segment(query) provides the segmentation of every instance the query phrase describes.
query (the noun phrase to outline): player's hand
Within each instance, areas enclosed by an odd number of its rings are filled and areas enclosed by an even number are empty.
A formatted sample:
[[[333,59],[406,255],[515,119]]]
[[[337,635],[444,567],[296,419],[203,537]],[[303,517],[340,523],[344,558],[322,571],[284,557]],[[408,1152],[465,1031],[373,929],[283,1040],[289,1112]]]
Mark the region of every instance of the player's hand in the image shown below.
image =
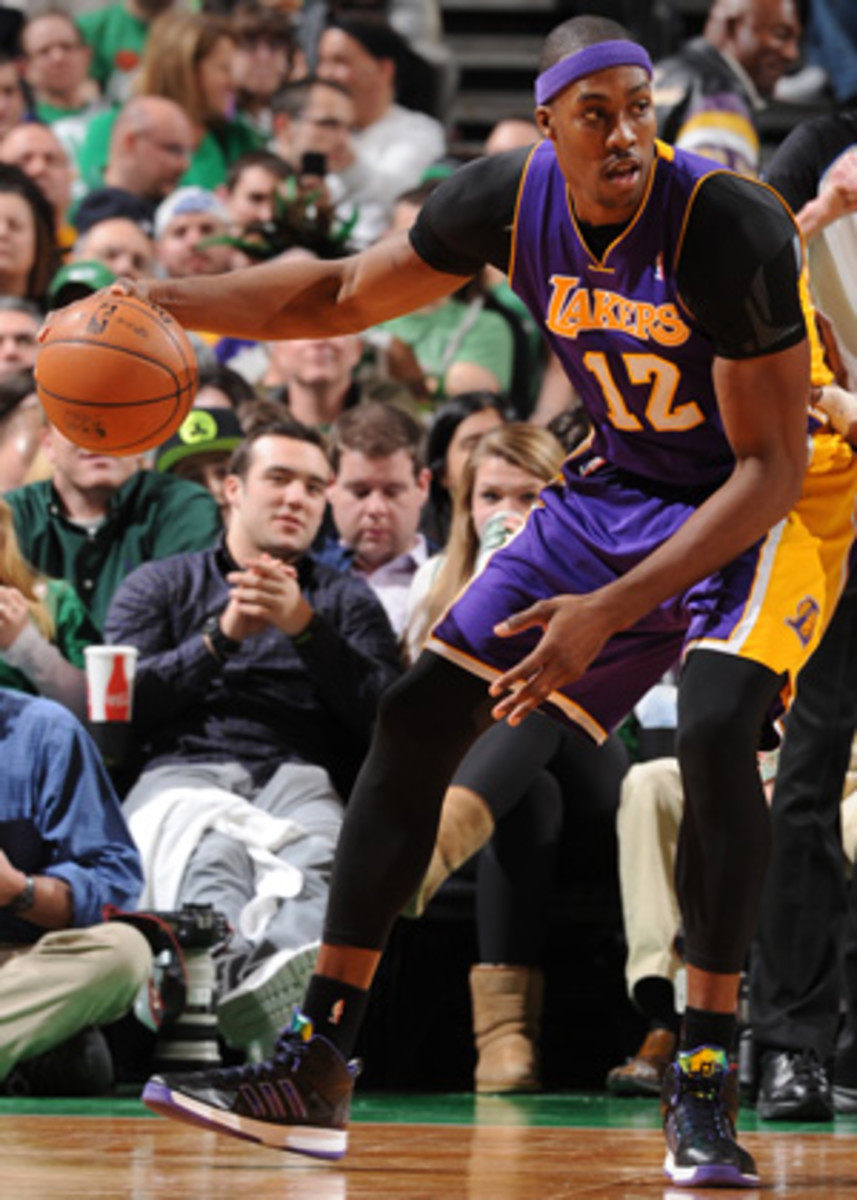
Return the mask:
[[[545,630],[537,646],[519,663],[494,681],[489,690],[491,696],[504,696],[491,712],[497,720],[507,719],[510,725],[517,725],[558,688],[581,677],[614,631],[609,625],[597,600],[597,592],[581,596],[561,596],[539,602],[529,608],[511,616],[496,626],[494,632],[500,636],[512,636],[534,626]]]
[[[149,285],[147,280],[141,279],[135,279],[125,276],[119,276],[104,290],[107,295],[124,295],[138,298],[145,301],[149,299]]]
[[[296,568],[264,553],[246,565],[244,570],[231,573],[227,578],[232,588],[230,603],[221,621],[225,632],[229,633],[226,624],[227,613],[233,602],[242,621],[253,623],[260,628],[270,625],[293,637],[307,627],[313,615],[313,610],[302,594],[298,580]]]

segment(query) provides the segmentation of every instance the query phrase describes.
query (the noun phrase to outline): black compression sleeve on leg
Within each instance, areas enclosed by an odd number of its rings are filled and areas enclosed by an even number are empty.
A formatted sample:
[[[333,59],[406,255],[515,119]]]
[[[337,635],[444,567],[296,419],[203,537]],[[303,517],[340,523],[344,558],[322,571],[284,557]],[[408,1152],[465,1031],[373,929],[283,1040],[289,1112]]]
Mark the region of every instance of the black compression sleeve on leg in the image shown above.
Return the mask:
[[[685,810],[679,838],[676,869],[677,892],[684,925],[687,961],[700,969],[729,975],[742,971],[754,929],[770,844],[769,819],[758,772],[757,755],[762,727],[781,686],[783,679],[759,664],[728,654],[701,650],[690,654],[680,680],[677,743],[685,796]]]
[[[328,943],[375,949],[383,949],[395,918],[415,890],[427,866],[434,843],[442,798],[458,763],[474,739],[488,726],[493,699],[489,698],[486,681],[429,652],[424,652],[413,668],[384,694],[372,744],[349,800],[335,858],[324,938]]]

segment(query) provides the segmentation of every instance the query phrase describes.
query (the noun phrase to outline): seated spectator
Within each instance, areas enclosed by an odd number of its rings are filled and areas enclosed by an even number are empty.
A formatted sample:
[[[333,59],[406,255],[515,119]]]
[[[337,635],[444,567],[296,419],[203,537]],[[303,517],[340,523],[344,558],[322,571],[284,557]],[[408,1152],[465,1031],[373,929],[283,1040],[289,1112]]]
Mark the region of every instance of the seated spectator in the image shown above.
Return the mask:
[[[76,230],[79,238],[84,236],[96,225],[103,221],[120,218],[129,220],[138,225],[145,234],[151,236],[153,232],[155,205],[140,195],[121,187],[104,186],[90,190],[77,206],[74,217]]]
[[[375,327],[392,335],[411,348],[428,383],[430,394],[437,398],[452,396],[460,392],[483,390],[507,393],[511,384],[515,344],[513,334],[506,320],[497,313],[486,310],[484,293],[477,291],[466,301],[453,296]],[[400,195],[394,207],[392,232],[404,232],[412,227],[423,204],[437,185],[435,181]]]
[[[442,548],[448,539],[452,510],[452,499],[459,485],[466,462],[482,435],[504,423],[508,418],[504,403],[496,393],[487,390],[460,394],[443,403],[434,413],[428,434],[426,449],[426,461],[430,474],[429,497],[421,518],[421,528],[431,542]]]
[[[31,300],[9,295],[0,294],[0,377],[24,368],[32,368],[35,363],[38,332],[42,324],[43,314],[41,308]]]
[[[113,104],[123,102],[129,97],[133,81],[140,65],[152,22],[161,14],[173,7],[175,0],[118,0],[118,2],[99,6],[79,13],[76,17],[78,28],[92,52],[90,73],[108,100]]]
[[[263,138],[269,138],[272,133],[271,99],[287,80],[292,68],[293,38],[293,23],[287,12],[256,0],[242,0],[232,9],[232,22],[237,45],[233,56],[233,76],[237,91],[237,109],[245,121]]]
[[[198,390],[194,399],[194,407],[231,409],[241,421],[245,407],[253,404],[258,398],[255,390],[241,375],[228,366],[217,363],[209,367],[201,367]]]
[[[277,154],[269,150],[259,149],[248,152],[231,165],[224,184],[216,191],[225,204],[231,218],[231,228],[234,233],[239,234],[255,222],[269,222],[275,217],[277,192],[280,184],[292,174],[289,165]]]
[[[3,818],[0,829],[0,1090],[13,1095],[98,1095],[112,1090],[114,1072],[109,1048],[100,1027],[128,1013],[151,968],[151,952],[144,936],[126,923],[102,920],[105,905],[126,909],[135,906],[142,882],[140,861],[97,750],[80,724],[68,711],[50,701],[0,687],[0,751],[3,763]]]
[[[50,279],[59,265],[59,249],[56,236],[54,214],[50,203],[37,185],[17,166],[0,163],[0,229],[4,234],[0,251],[0,295],[29,299],[41,305]]]
[[[418,573],[411,588],[407,630],[409,657],[413,662],[428,638],[432,627],[477,568],[490,547],[483,547],[480,555],[481,539],[487,522],[499,512],[502,518],[496,531],[491,536],[499,546],[519,527],[537,499],[539,491],[557,472],[565,456],[564,448],[552,434],[520,422],[510,422],[491,429],[473,443],[467,452],[453,492],[453,512],[448,539],[440,553],[428,560]]]
[[[233,408],[220,406],[212,408],[196,403],[175,434],[157,450],[155,457],[155,470],[167,472],[205,487],[210,491],[224,517],[227,510],[224,488],[232,453],[242,441],[242,427]]]
[[[47,298],[49,310],[54,310],[75,302],[88,296],[100,288],[108,286],[115,281],[116,274],[98,260],[73,259],[60,268],[49,284]]]
[[[677,54],[657,63],[653,83],[660,138],[681,148],[708,156],[741,173],[758,176],[760,164],[759,112],[771,97],[777,82],[798,61],[801,26],[796,0],[713,0],[702,35],[689,41]]]
[[[573,731],[535,715],[516,727],[500,722],[479,738],[460,764],[444,798],[436,844],[425,879],[409,909],[409,915],[419,915],[448,876],[484,845],[477,867],[477,918],[478,960],[470,976],[477,1058],[474,1086],[478,1092],[527,1092],[540,1088],[538,1041],[544,983],[541,962],[559,870],[562,832],[567,819],[576,821],[592,856],[605,841],[610,852],[603,866],[608,882],[613,869],[613,827],[620,780],[626,764],[625,751],[616,737],[597,749]],[[542,487],[556,474],[566,451],[549,432],[516,422],[485,433],[468,460],[456,494],[452,528],[446,550],[419,570],[412,588],[415,610],[409,629],[413,657],[426,637],[426,630],[492,550],[503,543],[524,522]]]
[[[364,578],[384,607],[397,638],[404,636],[410,588],[417,569],[427,560],[431,549],[419,529],[420,513],[428,495],[429,473],[423,464],[424,431],[416,421],[399,407],[372,401],[348,410],[336,420],[331,433],[331,460],[334,476],[328,495],[336,534],[318,553],[321,560]]]
[[[165,13],[151,26],[135,86],[137,96],[162,97],[177,103],[191,122],[192,150],[189,165],[186,161],[180,183],[213,189],[224,182],[229,165],[246,152],[261,145],[261,139],[233,113],[235,94],[232,79],[232,59],[235,49],[234,35],[229,20],[204,12],[176,11]],[[80,171],[89,186],[97,186],[106,164],[115,111],[93,116],[80,149]],[[174,164],[185,152],[184,139],[171,139],[155,150],[167,145]]]
[[[156,266],[154,241],[144,225],[128,217],[115,216],[102,219],[89,225],[84,233],[79,233],[70,260],[99,261],[115,276],[123,276],[133,279],[151,277],[155,272]]]
[[[32,368],[24,368],[0,374],[0,494],[28,482],[29,473],[39,454],[42,412],[36,392]]]
[[[334,80],[312,77],[288,83],[272,99],[274,135],[269,145],[301,175],[320,174],[338,221],[349,229],[348,242],[356,249],[362,249],[374,242],[390,227],[393,198],[384,181],[358,153],[352,135],[356,117],[354,101],[346,88]]]
[[[195,144],[194,130],[189,117],[179,102],[164,95],[144,94],[132,98],[113,116],[105,160],[91,163],[82,147],[80,153],[81,173],[90,190],[101,186],[122,189],[145,201],[148,218],[152,218],[157,204],[178,187],[190,163]]]
[[[233,247],[227,243],[209,244],[210,240],[227,234],[230,226],[229,212],[224,203],[212,192],[200,187],[181,187],[165,199],[158,207],[155,220],[155,251],[161,273],[167,277],[182,278],[192,275],[217,275],[232,268]]]
[[[26,19],[20,36],[24,62],[24,77],[33,94],[35,116],[44,123],[51,124],[59,120],[84,115],[100,103],[99,87],[89,72],[92,55],[90,48],[83,39],[70,13],[57,7],[34,13]]]
[[[111,597],[124,576],[141,562],[212,545],[222,525],[216,505],[206,489],[174,477],[143,469],[140,456],[120,457],[94,454],[77,447],[49,424],[42,430],[43,447],[53,469],[52,478],[32,482],[8,493],[5,497],[13,511],[17,538],[24,557],[45,575],[72,584],[96,626],[101,628]]]
[[[398,649],[383,610],[364,583],[316,562],[308,552],[324,515],[330,468],[318,433],[292,422],[257,431],[236,451],[224,489],[229,512],[225,533],[215,548],[143,565],[118,589],[107,618],[107,641],[135,645],[141,654],[136,673],[134,730],[140,741],[143,772],[124,803],[145,863],[148,893],[156,908],[208,902],[225,914],[236,934],[218,957],[219,1030],[234,1046],[270,1048],[313,964],[345,792],[366,750],[380,694],[398,673]]]
[[[73,244],[75,234],[69,218],[72,201],[75,171],[63,144],[51,127],[37,122],[28,122],[8,132],[0,142],[0,161],[18,166],[39,188],[50,204],[53,211],[56,234],[60,249],[67,250]]]
[[[328,429],[341,414],[359,403],[360,388],[354,375],[362,355],[362,338],[358,335],[347,335],[337,338],[299,339],[264,343],[267,354],[267,367],[259,385],[274,397],[285,401],[293,417],[302,423],[323,430]]]
[[[31,567],[21,555],[15,535],[11,510],[5,501],[0,500],[0,687],[42,695],[63,704],[81,720],[86,718],[86,684],[84,672],[84,648],[99,641],[99,635],[72,587],[63,580],[46,578]]]
[[[31,102],[19,69],[18,57],[9,50],[4,49],[0,51],[0,138],[31,116]]]
[[[396,102],[398,84],[396,60],[402,53],[402,40],[385,22],[339,16],[333,18],[319,38],[317,72],[319,77],[339,82],[348,89],[355,106],[353,139],[359,157],[389,196],[394,197],[419,185],[424,171],[445,153],[446,139],[441,123],[426,114],[409,109]]]

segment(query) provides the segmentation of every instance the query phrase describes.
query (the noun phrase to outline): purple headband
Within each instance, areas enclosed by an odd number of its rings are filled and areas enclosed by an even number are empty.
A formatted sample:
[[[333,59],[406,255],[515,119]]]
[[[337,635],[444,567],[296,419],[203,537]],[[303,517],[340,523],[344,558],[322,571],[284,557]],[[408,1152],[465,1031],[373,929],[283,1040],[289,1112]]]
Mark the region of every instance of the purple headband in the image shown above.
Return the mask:
[[[627,40],[608,40],[583,49],[562,59],[540,74],[535,81],[535,98],[538,105],[546,104],[561,90],[575,81],[593,73],[612,67],[629,65],[642,67],[651,78],[653,71],[652,62],[646,50],[637,43]]]

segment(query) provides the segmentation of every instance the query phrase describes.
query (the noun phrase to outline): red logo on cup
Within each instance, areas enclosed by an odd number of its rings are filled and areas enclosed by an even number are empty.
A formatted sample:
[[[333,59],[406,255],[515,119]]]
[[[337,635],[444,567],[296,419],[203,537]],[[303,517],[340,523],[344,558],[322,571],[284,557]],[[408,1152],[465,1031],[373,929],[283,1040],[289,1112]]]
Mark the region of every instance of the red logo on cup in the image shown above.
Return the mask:
[[[107,685],[105,697],[105,720],[110,721],[130,721],[131,703],[131,695],[129,683],[126,673],[124,659],[117,654],[114,661],[111,675]]]

